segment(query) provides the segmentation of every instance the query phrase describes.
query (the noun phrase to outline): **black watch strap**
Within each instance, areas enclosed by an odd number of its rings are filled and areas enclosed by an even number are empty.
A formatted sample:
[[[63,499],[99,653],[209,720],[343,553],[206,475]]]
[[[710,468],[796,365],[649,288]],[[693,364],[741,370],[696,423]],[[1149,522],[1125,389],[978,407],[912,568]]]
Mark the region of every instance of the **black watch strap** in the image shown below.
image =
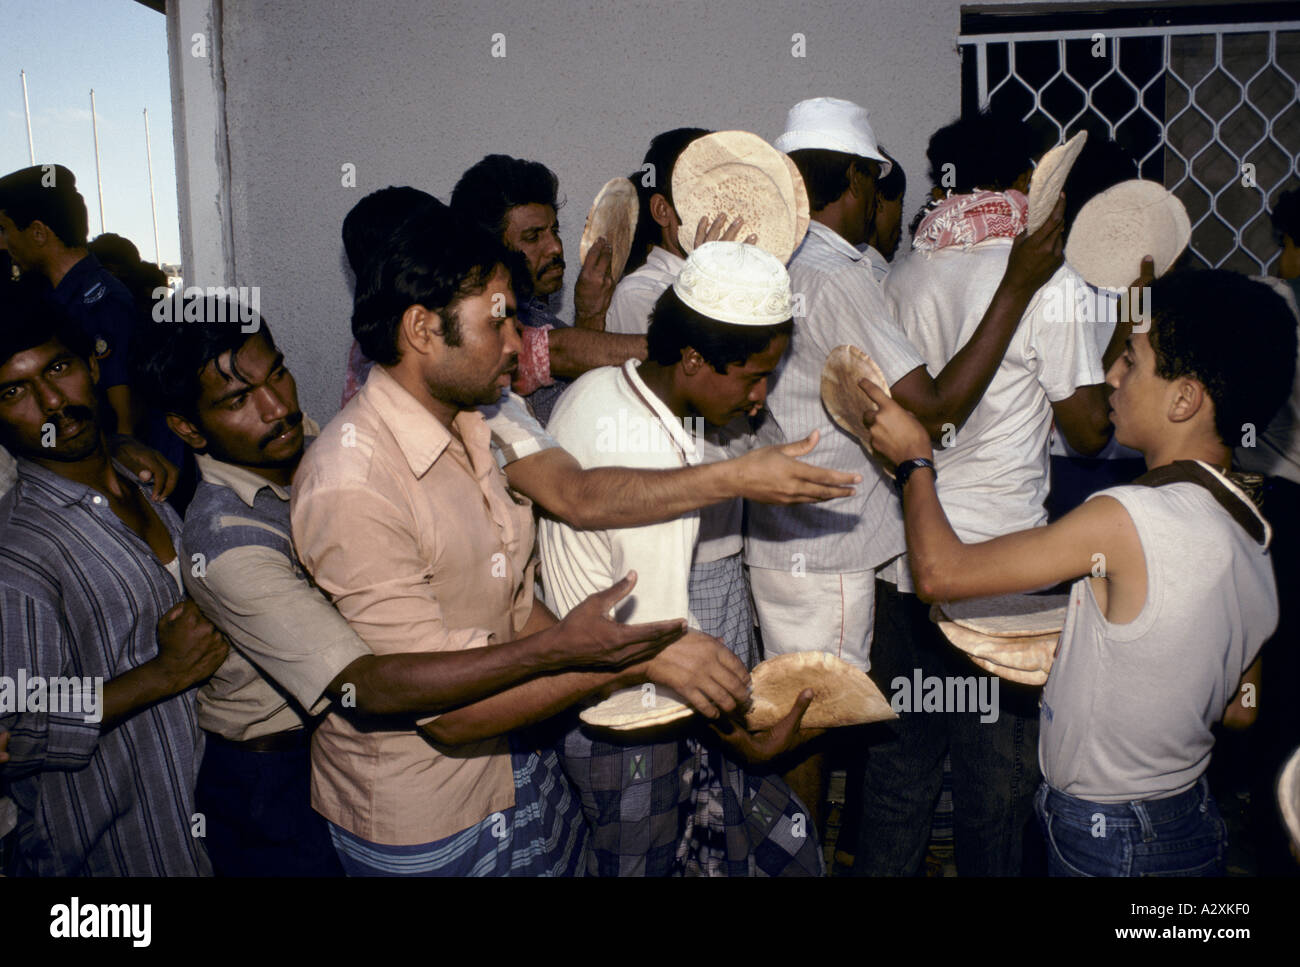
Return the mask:
[[[937,470],[933,461],[926,458],[915,458],[905,461],[897,467],[895,473],[895,486],[900,498],[903,493],[905,485],[913,472],[920,468],[928,468],[934,473],[937,481]]]

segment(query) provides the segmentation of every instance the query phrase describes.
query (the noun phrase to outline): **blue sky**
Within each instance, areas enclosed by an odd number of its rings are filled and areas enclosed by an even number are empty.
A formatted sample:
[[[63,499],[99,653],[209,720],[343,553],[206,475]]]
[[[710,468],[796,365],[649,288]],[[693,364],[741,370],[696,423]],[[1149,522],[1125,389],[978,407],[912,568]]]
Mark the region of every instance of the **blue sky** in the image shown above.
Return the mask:
[[[91,237],[101,232],[90,109],[90,89],[95,91],[104,197],[105,229],[131,238],[147,262],[154,259],[154,237],[150,209],[143,112],[148,108],[161,261],[180,262],[180,254],[165,17],[133,0],[0,0],[0,115],[4,137],[0,139],[0,174],[29,165],[20,70],[26,70],[36,163],[59,162],[70,168],[87,203]]]

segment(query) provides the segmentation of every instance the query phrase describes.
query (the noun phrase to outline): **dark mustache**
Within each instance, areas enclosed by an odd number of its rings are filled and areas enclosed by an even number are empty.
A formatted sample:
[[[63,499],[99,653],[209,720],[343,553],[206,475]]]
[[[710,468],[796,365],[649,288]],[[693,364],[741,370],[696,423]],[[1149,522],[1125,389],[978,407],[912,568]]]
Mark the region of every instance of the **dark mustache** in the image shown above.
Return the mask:
[[[91,423],[95,421],[95,411],[89,407],[76,404],[70,404],[57,413],[50,416],[49,421],[54,423],[71,422]]]
[[[259,448],[264,448],[278,437],[293,429],[303,422],[303,415],[301,411],[298,411],[289,415],[269,432],[260,443]]]
[[[537,273],[540,275],[544,274],[553,268],[557,267],[562,270],[566,268],[566,264],[563,257],[558,257],[547,264]]]

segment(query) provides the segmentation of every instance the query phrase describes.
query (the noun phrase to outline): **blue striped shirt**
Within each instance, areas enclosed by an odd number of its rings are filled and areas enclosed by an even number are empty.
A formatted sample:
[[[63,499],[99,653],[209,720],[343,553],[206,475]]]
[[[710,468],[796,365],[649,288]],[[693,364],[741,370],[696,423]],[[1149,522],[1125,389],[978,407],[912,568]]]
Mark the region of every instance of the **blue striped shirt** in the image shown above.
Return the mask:
[[[10,730],[9,760],[0,773],[19,809],[17,860],[19,873],[38,876],[211,875],[205,848],[191,834],[194,786],[203,744],[196,716],[195,688],[138,712],[106,733],[82,711],[0,712],[0,731]],[[0,676],[100,677],[105,683],[153,659],[158,653],[156,626],[160,617],[182,598],[176,581],[143,540],[117,518],[103,494],[21,459],[16,486],[0,501]],[[179,544],[181,521],[168,505],[154,504],[175,545]],[[138,484],[120,465],[119,473]]]

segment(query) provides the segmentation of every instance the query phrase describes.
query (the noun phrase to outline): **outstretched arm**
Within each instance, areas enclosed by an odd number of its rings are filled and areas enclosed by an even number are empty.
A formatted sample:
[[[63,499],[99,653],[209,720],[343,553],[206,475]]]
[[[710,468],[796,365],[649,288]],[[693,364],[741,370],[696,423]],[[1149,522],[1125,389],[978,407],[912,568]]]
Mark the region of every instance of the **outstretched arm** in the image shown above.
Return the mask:
[[[796,459],[810,452],[817,443],[817,432],[797,443],[759,448],[731,460],[672,470],[652,470],[609,467],[585,469],[562,448],[552,447],[506,465],[506,474],[512,488],[526,495],[550,513],[577,528],[623,528],[661,522],[719,502],[739,497],[771,504],[807,503],[851,495],[860,475],[815,467]]]
[[[903,503],[908,550],[919,596],[932,602],[1033,590],[1092,573],[1097,564],[1096,554],[1103,555],[1105,580],[1122,583],[1125,594],[1145,593],[1145,565],[1135,527],[1122,505],[1112,498],[1094,498],[1055,523],[974,544],[964,544],[952,529],[939,501],[934,473],[924,467],[913,472],[905,484]],[[911,459],[933,459],[926,429],[910,414],[866,379],[859,383],[879,409],[863,418],[870,430],[872,447],[894,466]]]

